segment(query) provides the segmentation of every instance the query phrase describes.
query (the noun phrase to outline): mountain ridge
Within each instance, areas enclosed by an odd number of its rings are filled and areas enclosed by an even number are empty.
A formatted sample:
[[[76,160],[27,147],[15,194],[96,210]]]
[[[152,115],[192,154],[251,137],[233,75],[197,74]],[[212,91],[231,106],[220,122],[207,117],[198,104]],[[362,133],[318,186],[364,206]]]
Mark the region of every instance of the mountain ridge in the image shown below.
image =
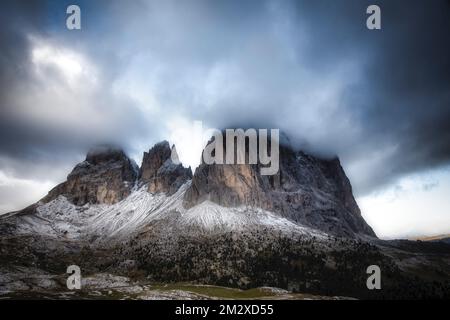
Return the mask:
[[[183,196],[183,206],[188,209],[208,200],[225,207],[247,206],[270,211],[296,223],[339,236],[354,237],[362,236],[377,237],[363,219],[352,193],[351,185],[337,158],[329,160],[323,160],[285,146],[280,146],[280,170],[275,176],[260,176],[259,165],[214,165],[200,164],[193,175],[190,168],[185,168],[180,164],[173,163],[171,155],[175,148],[166,141],[161,141],[144,153],[141,166],[137,166],[121,149],[108,147],[96,148],[89,151],[84,161],[76,165],[65,181],[54,188],[40,201],[18,212],[18,214],[32,214],[40,204],[49,202],[62,194],[75,205],[83,206],[87,203],[112,205],[129,197],[134,187],[146,185],[149,193],[163,193],[169,196],[175,194],[180,187],[188,181],[193,181]]]

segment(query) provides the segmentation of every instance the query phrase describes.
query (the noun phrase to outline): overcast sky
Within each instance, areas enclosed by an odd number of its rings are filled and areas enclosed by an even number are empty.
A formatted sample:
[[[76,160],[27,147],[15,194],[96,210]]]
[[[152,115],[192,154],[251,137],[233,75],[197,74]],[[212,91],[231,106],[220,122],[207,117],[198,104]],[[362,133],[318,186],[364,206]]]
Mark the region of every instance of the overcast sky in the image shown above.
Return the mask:
[[[181,128],[191,133],[190,126],[196,119],[206,127],[236,127],[281,128],[297,146],[319,155],[338,155],[352,183],[355,194],[365,217],[379,235],[386,237],[407,236],[450,232],[450,170],[450,1],[376,1],[382,12],[382,30],[371,31],[366,28],[366,7],[376,2],[363,0],[295,1],[28,1],[1,1],[0,9],[0,213],[18,209],[37,200],[56,184],[63,181],[74,165],[83,159],[88,148],[97,143],[106,142],[120,144],[139,164],[144,150],[163,139],[175,140],[174,131]],[[69,4],[78,4],[81,8],[82,30],[66,30],[66,9]]]

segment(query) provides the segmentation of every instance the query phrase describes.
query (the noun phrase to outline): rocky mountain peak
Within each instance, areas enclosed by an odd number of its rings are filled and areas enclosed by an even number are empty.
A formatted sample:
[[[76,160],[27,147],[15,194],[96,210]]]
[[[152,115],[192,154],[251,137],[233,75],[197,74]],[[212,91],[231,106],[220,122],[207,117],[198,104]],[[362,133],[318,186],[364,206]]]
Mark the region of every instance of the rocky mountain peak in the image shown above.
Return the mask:
[[[260,164],[209,164],[202,163],[196,170],[190,187],[186,192],[184,199],[184,206],[189,208],[208,200],[226,207],[248,206],[257,207],[271,211],[296,222],[339,236],[354,237],[358,235],[367,235],[375,238],[375,234],[362,217],[352,193],[352,187],[341,166],[338,158],[328,159],[321,159],[300,151],[295,151],[291,146],[280,146],[279,172],[271,176],[260,175]]]
[[[94,165],[111,161],[119,161],[127,158],[125,152],[120,148],[115,146],[105,145],[100,145],[89,150],[85,160],[90,163]]]
[[[84,161],[76,165],[67,177],[66,181],[56,186],[40,201],[24,209],[23,213],[33,213],[38,204],[50,202],[61,195],[74,204],[80,206],[87,204],[114,204],[124,199],[130,195],[133,188],[137,183],[148,185],[148,191],[153,193],[162,192],[169,194],[175,193],[182,184],[192,178],[191,168],[185,168],[180,164],[173,163],[171,157],[172,149],[167,141],[162,141],[151,148],[149,152],[145,152],[141,168],[120,148],[112,145],[100,145],[89,150]]]
[[[139,175],[141,182],[148,183],[151,179],[155,177],[158,170],[164,163],[166,160],[170,159],[171,153],[171,149],[169,143],[166,141],[161,141],[153,146],[148,152],[144,152],[141,166]]]
[[[172,151],[176,153],[175,146],[170,147],[169,143],[166,141],[162,141],[153,146],[148,152],[144,152],[143,159],[139,174],[139,179],[141,184],[148,184],[148,191],[152,193],[164,192],[170,195],[176,192],[180,186],[193,177],[192,176],[191,168],[185,168],[180,164],[173,162],[171,157]]]
[[[83,205],[87,203],[96,204],[112,204],[122,200],[129,195],[136,181],[138,172],[137,165],[127,156],[123,150],[116,147],[107,146],[103,145],[90,150],[86,156],[86,160],[76,165],[72,172],[67,176],[67,180],[54,188],[48,194],[42,201],[46,202],[50,201],[63,194],[68,200],[77,205]]]

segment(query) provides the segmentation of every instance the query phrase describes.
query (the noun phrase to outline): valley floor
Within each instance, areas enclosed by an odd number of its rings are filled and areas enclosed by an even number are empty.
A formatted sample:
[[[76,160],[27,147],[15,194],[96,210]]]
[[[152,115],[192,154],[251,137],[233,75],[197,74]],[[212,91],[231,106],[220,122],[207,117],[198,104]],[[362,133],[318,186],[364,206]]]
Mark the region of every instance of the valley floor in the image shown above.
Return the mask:
[[[349,297],[315,295],[304,293],[294,293],[283,289],[271,287],[262,287],[245,290],[227,287],[189,283],[151,283],[141,280],[133,280],[127,277],[104,273],[94,274],[83,278],[81,290],[69,290],[64,287],[67,275],[51,275],[43,273],[35,275],[29,278],[24,278],[22,274],[6,273],[1,276],[4,282],[0,288],[0,300],[17,299],[85,299],[130,300],[206,300],[211,299],[230,300],[234,299],[257,300],[273,299],[278,300],[331,300],[354,299]],[[38,270],[28,270],[33,273]],[[6,282],[8,277],[11,282]]]

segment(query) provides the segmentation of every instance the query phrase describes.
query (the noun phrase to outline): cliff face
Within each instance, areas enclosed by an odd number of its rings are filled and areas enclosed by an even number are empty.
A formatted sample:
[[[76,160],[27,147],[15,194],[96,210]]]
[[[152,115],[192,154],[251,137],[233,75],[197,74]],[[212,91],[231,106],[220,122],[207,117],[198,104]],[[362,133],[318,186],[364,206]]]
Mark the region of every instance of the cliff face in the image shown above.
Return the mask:
[[[186,169],[180,164],[174,164],[171,159],[171,149],[167,141],[156,144],[149,152],[144,153],[142,165],[140,169],[122,150],[114,147],[104,146],[98,147],[89,151],[84,161],[76,165],[65,181],[54,188],[40,202],[46,203],[62,195],[75,205],[81,206],[87,203],[94,204],[114,204],[124,199],[130,195],[132,188],[136,185],[148,184],[148,192],[155,193],[162,192],[168,194],[174,194],[183,183],[192,178],[191,168]],[[36,208],[37,203],[23,210],[23,213],[30,213]]]
[[[61,195],[66,196],[68,200],[77,205],[83,205],[87,203],[94,204],[113,204],[122,200],[128,196],[137,179],[137,168],[133,161],[128,158],[122,150],[109,147],[100,147],[89,151],[85,160],[77,165],[68,176],[66,181],[52,189],[46,197],[41,201],[46,202],[50,201]]]
[[[208,165],[203,163],[196,169],[191,186],[187,191],[184,198],[184,205],[189,208],[207,200],[211,201],[226,207],[247,206],[262,208],[271,211],[296,222],[310,226],[334,235],[352,237],[358,234],[375,237],[375,234],[362,217],[352,193],[352,188],[337,158],[329,160],[319,159],[301,152],[295,152],[290,147],[280,146],[280,168],[278,173],[272,176],[260,175],[259,165]]]
[[[167,141],[164,141],[157,144],[147,152],[144,153],[143,159],[139,175],[140,183],[144,184],[148,184],[148,192],[154,193],[163,192],[170,195],[176,192],[181,185],[192,178],[192,173],[190,168],[185,168],[180,164],[174,164],[171,158],[172,149]]]
[[[159,168],[169,159],[170,159],[171,151],[169,144],[166,140],[157,144],[151,148],[148,152],[144,152],[143,158],[140,170],[139,175],[140,180],[144,182],[148,182],[155,178],[157,174]]]

